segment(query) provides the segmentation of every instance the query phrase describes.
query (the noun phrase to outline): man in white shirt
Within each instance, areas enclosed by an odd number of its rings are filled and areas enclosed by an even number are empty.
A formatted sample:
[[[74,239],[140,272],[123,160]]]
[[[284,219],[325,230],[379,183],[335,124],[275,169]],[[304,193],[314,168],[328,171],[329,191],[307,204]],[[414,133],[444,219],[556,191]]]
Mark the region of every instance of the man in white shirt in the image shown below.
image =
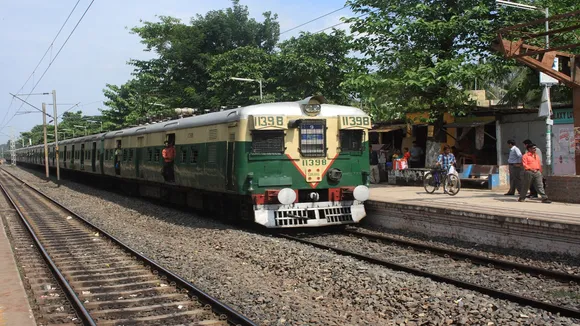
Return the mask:
[[[515,140],[508,140],[507,142],[510,148],[508,159],[510,178],[510,187],[508,191],[505,195],[515,195],[516,189],[519,194],[521,191],[522,172],[523,174],[522,165],[522,154],[520,150],[516,145]]]

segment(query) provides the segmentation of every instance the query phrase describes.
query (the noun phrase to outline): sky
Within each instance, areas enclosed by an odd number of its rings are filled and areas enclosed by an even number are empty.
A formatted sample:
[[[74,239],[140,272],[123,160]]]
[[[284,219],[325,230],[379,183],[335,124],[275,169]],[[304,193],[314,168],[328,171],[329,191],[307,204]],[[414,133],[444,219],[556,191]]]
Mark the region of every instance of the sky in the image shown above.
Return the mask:
[[[58,114],[70,109],[83,111],[83,115],[100,115],[98,108],[105,108],[102,102],[105,98],[102,91],[107,84],[122,84],[131,78],[132,67],[126,64],[131,59],[147,59],[152,57],[151,53],[145,52],[138,36],[130,34],[128,28],[140,25],[140,20],[155,21],[155,15],[165,15],[179,18],[187,23],[191,17],[211,11],[231,7],[231,0],[95,0],[90,8],[58,56],[56,54],[89,5],[91,0],[0,0],[0,100],[0,144],[6,144],[13,129],[15,138],[35,125],[42,124],[42,113],[8,94],[46,93],[56,89]],[[317,0],[314,8],[312,0],[241,0],[240,4],[248,6],[251,17],[262,22],[262,13],[266,11],[277,13],[281,32],[292,28],[340,8],[345,5],[345,0]],[[281,41],[296,35],[303,31],[316,32],[341,22],[340,18],[354,15],[348,7],[280,36]],[[52,96],[45,95],[18,96],[40,109],[42,102],[52,103]],[[77,1],[78,5],[60,34],[36,70],[35,69]],[[52,114],[52,104],[46,108]],[[49,66],[42,80],[38,80]],[[347,28],[346,23],[336,28]]]

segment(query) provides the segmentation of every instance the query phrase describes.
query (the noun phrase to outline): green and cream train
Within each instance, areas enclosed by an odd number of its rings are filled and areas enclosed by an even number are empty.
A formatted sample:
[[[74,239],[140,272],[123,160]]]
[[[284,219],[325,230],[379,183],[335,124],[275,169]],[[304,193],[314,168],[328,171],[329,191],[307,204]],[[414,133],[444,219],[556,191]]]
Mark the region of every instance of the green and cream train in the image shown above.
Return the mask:
[[[54,143],[49,144],[48,156],[49,166],[54,169],[58,158],[61,173],[121,187],[141,196],[157,198],[203,210],[221,217],[248,219],[269,228],[324,226],[357,223],[366,215],[363,203],[369,198],[369,160],[368,131],[371,126],[371,118],[358,108],[326,104],[323,97],[317,95],[298,102],[267,103],[217,112],[60,141],[57,157]],[[17,149],[17,163],[44,166],[44,146],[39,145]],[[162,151],[166,140],[175,144],[174,183],[165,182],[162,172],[163,166]]]

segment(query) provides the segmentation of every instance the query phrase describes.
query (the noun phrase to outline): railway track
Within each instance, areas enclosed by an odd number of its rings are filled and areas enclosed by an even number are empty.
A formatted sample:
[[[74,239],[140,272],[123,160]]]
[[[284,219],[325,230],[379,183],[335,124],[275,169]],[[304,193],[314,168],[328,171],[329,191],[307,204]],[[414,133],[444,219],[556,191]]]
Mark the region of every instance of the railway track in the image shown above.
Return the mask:
[[[295,241],[389,268],[406,272],[482,293],[498,299],[503,299],[537,308],[567,317],[580,319],[580,276],[567,274],[535,267],[442,248],[399,239],[346,229],[344,232],[321,235],[304,234],[300,235],[281,234],[279,236]]]
[[[37,254],[28,249],[21,258],[29,256],[41,256],[52,275],[48,275],[46,267],[40,265],[39,261],[29,263],[30,273],[25,273],[29,283],[37,285],[30,291],[36,296],[34,300],[40,308],[47,297],[53,296],[57,301],[49,305],[49,309],[44,309],[43,316],[48,323],[66,322],[89,325],[161,325],[185,324],[204,325],[256,325],[251,321],[232,309],[129,247],[47,196],[0,168],[0,187],[22,221],[22,227],[27,233],[12,226],[11,236],[19,246],[31,247],[31,242],[38,249]],[[63,302],[63,297],[68,298],[68,303]],[[25,237],[31,239],[27,244]]]

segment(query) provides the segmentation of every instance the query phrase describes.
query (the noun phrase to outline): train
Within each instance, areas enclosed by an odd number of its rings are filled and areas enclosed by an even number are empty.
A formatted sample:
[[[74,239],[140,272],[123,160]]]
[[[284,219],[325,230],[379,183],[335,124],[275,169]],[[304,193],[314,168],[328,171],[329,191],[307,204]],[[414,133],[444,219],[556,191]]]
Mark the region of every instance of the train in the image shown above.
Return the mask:
[[[48,144],[48,164],[54,172],[57,158],[61,174],[86,178],[91,181],[118,187],[136,195],[164,200],[214,214],[225,218],[251,221],[267,228],[320,227],[359,223],[366,215],[364,203],[370,196],[369,132],[372,118],[360,109],[355,107],[328,104],[323,96],[312,96],[300,101],[265,103],[165,121],[59,141],[58,153],[54,142]],[[17,163],[40,168],[45,166],[44,144],[15,149]],[[166,142],[174,144],[175,156],[173,167],[174,181],[164,179],[162,151]]]

